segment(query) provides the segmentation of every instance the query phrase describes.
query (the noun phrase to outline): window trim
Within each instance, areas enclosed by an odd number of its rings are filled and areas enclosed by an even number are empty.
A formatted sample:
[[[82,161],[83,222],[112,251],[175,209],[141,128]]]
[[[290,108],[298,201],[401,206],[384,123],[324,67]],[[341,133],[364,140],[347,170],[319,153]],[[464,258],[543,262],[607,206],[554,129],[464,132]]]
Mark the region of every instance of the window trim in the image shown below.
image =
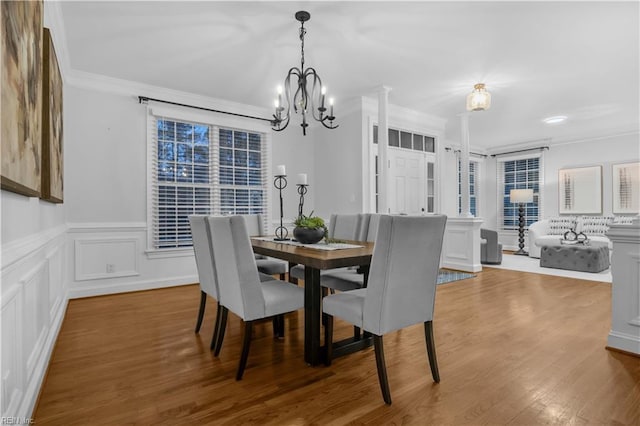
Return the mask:
[[[265,152],[264,165],[267,176],[272,176],[272,138],[271,129],[268,124],[245,118],[232,116],[222,116],[182,107],[161,105],[149,100],[146,113],[146,123],[147,127],[146,136],[146,228],[147,237],[145,253],[149,259],[160,258],[166,258],[188,256],[193,254],[193,247],[158,249],[153,246],[153,174],[154,168],[153,147],[156,119],[162,117],[178,121],[192,122],[208,125],[217,129],[222,128],[234,129],[261,134],[265,145]],[[272,194],[271,188],[268,184],[265,190],[265,202],[266,210],[264,214],[269,227],[271,226]]]
[[[480,185],[481,175],[481,164],[483,163],[483,159],[469,157],[469,163],[474,163],[475,172],[473,172],[474,178],[474,195],[470,195],[470,204],[471,202],[471,198],[475,198],[476,208],[476,213],[473,217],[483,217],[481,213]],[[456,151],[457,185],[458,190],[457,193],[458,198],[457,201],[456,206],[458,214],[461,214],[461,204],[462,200],[461,185],[461,159],[458,153]],[[471,176],[471,167],[469,170],[469,176]],[[470,188],[471,190],[471,183]]]
[[[535,158],[539,158],[538,177],[538,221],[544,218],[544,206],[545,174],[544,169],[545,151],[535,153],[528,153],[516,155],[501,156],[496,158],[496,227],[501,233],[517,235],[518,229],[504,229],[504,163],[507,162],[521,160],[526,160]],[[525,233],[528,233],[528,226],[525,226]]]

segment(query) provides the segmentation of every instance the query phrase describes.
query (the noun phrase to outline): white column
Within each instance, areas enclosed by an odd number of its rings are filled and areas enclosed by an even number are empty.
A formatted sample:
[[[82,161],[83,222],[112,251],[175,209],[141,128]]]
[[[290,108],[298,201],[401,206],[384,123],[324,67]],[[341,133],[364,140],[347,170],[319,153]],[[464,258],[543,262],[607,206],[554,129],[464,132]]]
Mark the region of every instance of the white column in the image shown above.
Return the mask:
[[[469,113],[464,113],[460,115],[461,121],[461,154],[460,158],[461,170],[461,208],[460,217],[473,217],[470,211],[470,198],[469,175],[469,127],[468,123]]]
[[[611,268],[612,272],[612,295],[611,328],[607,341],[607,348],[640,355],[640,219],[636,218],[632,225],[611,225],[609,230],[606,234],[613,243]]]
[[[389,188],[389,171],[388,148],[388,95],[391,88],[385,86],[381,86],[378,93],[378,162],[379,166],[378,173],[378,213],[389,213],[389,204],[388,199],[390,193]]]

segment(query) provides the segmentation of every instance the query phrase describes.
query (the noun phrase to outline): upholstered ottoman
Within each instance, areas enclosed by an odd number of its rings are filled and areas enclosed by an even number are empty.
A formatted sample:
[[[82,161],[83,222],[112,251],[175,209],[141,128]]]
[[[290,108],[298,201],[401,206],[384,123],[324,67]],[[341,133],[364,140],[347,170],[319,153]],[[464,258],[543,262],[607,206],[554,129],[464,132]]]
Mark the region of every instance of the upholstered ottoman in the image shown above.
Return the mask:
[[[541,249],[540,266],[545,267],[586,272],[600,272],[608,268],[610,264],[608,247],[604,245],[576,245],[565,245],[543,246]]]

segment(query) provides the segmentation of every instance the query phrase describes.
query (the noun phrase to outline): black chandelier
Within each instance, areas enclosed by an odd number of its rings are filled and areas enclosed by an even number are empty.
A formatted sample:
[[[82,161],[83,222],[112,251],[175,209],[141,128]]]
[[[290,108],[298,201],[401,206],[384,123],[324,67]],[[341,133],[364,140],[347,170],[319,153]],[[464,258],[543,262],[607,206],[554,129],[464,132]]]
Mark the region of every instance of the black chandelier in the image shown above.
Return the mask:
[[[333,124],[334,117],[333,110],[333,98],[329,98],[328,102],[329,106],[328,115],[325,105],[326,88],[322,84],[321,80],[314,67],[304,68],[304,37],[306,33],[304,23],[310,19],[310,14],[305,11],[300,11],[295,14],[295,18],[301,23],[299,34],[301,42],[301,67],[291,67],[284,82],[284,104],[282,87],[278,87],[278,97],[275,101],[275,114],[272,122],[273,130],[280,131],[284,130],[290,122],[292,105],[295,113],[301,112],[303,135],[306,135],[306,129],[309,125],[307,121],[307,116],[310,110],[313,118],[327,128],[334,129],[339,126]],[[292,77],[297,77],[297,88],[292,88]],[[309,83],[312,89],[307,88]]]

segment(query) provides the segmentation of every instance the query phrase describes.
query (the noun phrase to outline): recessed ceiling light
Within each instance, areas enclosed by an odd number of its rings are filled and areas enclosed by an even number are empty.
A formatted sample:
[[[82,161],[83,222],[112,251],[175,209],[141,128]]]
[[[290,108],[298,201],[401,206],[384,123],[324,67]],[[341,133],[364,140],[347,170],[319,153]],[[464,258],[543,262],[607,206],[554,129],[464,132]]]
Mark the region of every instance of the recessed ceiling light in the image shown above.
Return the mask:
[[[566,119],[567,121],[567,116],[551,116],[553,117],[548,117],[542,120],[544,123],[549,124],[556,124],[564,122]]]

